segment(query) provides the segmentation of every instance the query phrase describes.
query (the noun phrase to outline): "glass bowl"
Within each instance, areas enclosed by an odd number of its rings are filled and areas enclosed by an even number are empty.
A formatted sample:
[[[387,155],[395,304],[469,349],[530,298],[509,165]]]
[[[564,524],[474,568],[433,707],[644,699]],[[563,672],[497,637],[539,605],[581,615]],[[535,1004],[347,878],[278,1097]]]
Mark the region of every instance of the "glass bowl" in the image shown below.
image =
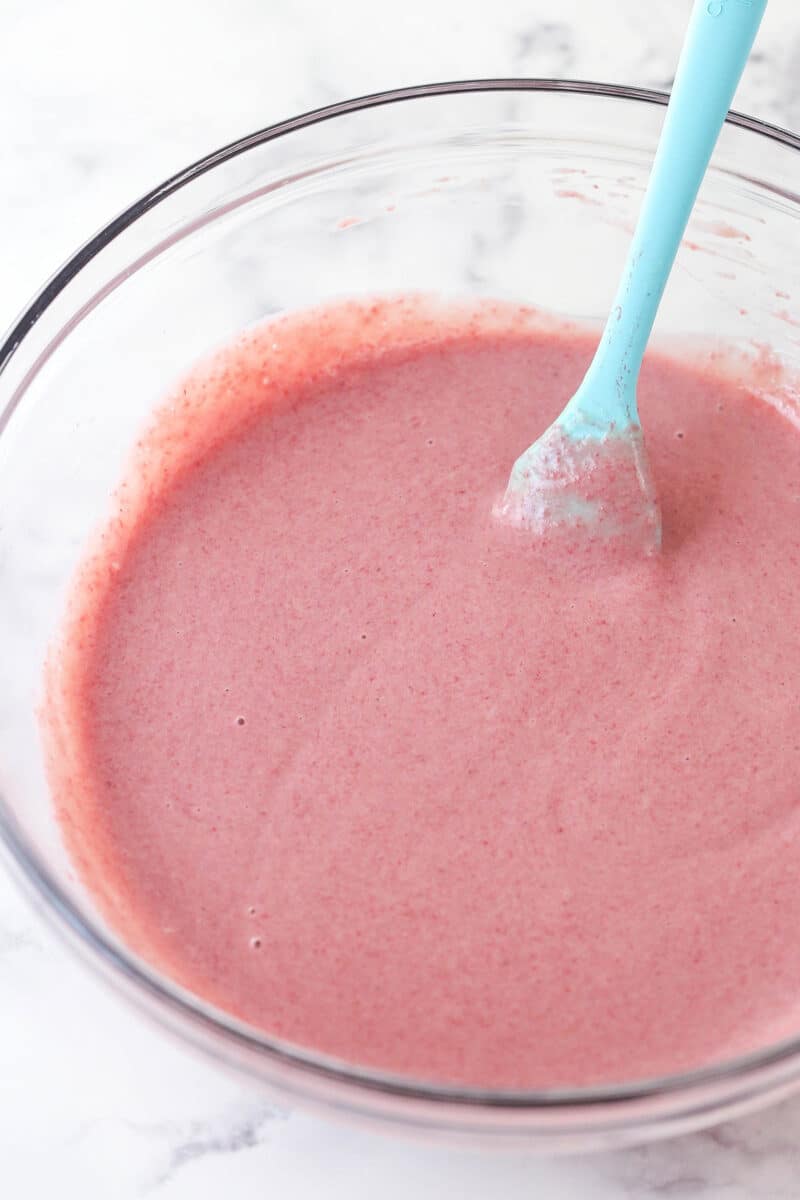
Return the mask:
[[[271,1039],[189,994],[127,950],[104,923],[65,855],[48,796],[36,720],[44,654],[62,613],[67,585],[88,537],[101,521],[135,436],[170,383],[194,360],[255,320],[340,297],[410,289],[460,296],[509,298],[592,322],[606,315],[660,131],[665,95],[596,84],[532,80],[493,80],[429,86],[386,93],[322,109],[244,138],[180,172],[125,211],[75,254],[31,303],[0,347],[0,663],[0,833],[16,873],[53,923],[108,981],[186,1040],[280,1094],[367,1119],[498,1146],[523,1141],[548,1151],[615,1145],[693,1128],[800,1087],[800,1037],[747,1057],[683,1075],[591,1089],[508,1093],[444,1087],[382,1075]],[[764,344],[790,368],[800,369],[800,327],[789,311],[800,291],[800,138],[734,114],[723,132],[658,319],[657,334],[711,355],[724,345],[757,357]]]

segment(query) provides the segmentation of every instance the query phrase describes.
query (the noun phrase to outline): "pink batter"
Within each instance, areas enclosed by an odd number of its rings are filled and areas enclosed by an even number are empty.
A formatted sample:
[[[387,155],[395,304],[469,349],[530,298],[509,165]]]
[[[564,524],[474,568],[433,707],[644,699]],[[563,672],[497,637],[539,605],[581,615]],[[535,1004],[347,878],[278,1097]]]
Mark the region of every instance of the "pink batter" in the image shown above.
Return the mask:
[[[788,421],[733,381],[653,354],[641,381],[641,410],[665,528],[662,554],[614,562],[588,548],[584,537],[531,541],[490,518],[515,456],[549,423],[580,380],[593,348],[586,336],[502,306],[460,311],[409,299],[330,309],[258,329],[193,373],[140,444],[112,521],[79,576],[62,645],[50,662],[47,716],[51,778],[69,848],[109,919],[130,944],[184,985],[271,1034],[355,1063],[430,1080],[513,1087],[607,1082],[696,1067],[800,1030],[800,586],[800,435]]]

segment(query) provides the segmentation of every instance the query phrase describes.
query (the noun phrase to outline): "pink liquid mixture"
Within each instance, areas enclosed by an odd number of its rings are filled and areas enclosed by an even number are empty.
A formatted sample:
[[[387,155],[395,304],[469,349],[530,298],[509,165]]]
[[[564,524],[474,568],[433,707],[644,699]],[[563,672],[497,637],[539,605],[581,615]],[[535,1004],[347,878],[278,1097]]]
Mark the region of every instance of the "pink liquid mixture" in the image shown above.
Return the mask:
[[[800,1029],[800,586],[800,435],[787,419],[726,377],[653,354],[641,379],[641,411],[665,525],[662,554],[614,562],[578,537],[531,540],[501,527],[490,515],[515,457],[553,418],[579,381],[593,348],[585,335],[500,306],[461,311],[412,300],[335,308],[258,329],[193,373],[139,444],[115,514],[78,577],[61,646],[51,657],[46,711],[51,779],[69,848],[112,925],[141,953],[190,989],[271,1034],[350,1062],[430,1080],[509,1087],[609,1082],[693,1067],[746,1051]]]

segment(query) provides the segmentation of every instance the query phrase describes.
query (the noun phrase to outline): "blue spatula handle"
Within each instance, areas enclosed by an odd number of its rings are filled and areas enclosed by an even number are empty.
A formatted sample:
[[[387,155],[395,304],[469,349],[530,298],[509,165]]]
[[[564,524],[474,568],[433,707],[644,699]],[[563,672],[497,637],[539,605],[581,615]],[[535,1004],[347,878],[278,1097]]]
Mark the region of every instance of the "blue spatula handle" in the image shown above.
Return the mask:
[[[638,372],[659,303],[701,183],[763,15],[768,0],[697,0],[693,9],[650,179],[622,278],[595,360],[582,391],[586,400],[602,397],[616,406],[616,412],[604,414],[616,423],[638,423],[635,393]]]

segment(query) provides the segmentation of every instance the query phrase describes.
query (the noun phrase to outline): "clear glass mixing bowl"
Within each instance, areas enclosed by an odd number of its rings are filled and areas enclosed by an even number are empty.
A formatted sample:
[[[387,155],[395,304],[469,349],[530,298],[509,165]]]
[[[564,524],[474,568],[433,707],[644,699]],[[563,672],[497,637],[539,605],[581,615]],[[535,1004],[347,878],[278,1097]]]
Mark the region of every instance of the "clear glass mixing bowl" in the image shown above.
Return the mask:
[[[504,1145],[521,1138],[546,1150],[609,1145],[696,1127],[800,1086],[800,1037],[749,1057],[681,1076],[578,1091],[507,1093],[452,1089],[380,1075],[272,1040],[188,994],[128,951],[103,922],[64,854],[45,782],[35,715],[45,650],[58,621],[70,577],[87,538],[106,512],[127,451],[166,387],[194,359],[254,320],[345,295],[415,289],[458,295],[508,297],[588,320],[600,320],[609,305],[657,140],[666,98],[660,94],[582,83],[498,79],[409,89],[333,106],[244,138],[174,176],[119,216],[73,256],[31,303],[0,348],[0,831],[16,873],[63,934],[106,979],[184,1038],[281,1093],[367,1118]],[[658,319],[659,336],[693,337],[704,354],[723,342],[757,356],[762,344],[800,372],[800,138],[744,117],[732,115],[723,133]],[[781,402],[792,407],[799,399],[785,387]]]

